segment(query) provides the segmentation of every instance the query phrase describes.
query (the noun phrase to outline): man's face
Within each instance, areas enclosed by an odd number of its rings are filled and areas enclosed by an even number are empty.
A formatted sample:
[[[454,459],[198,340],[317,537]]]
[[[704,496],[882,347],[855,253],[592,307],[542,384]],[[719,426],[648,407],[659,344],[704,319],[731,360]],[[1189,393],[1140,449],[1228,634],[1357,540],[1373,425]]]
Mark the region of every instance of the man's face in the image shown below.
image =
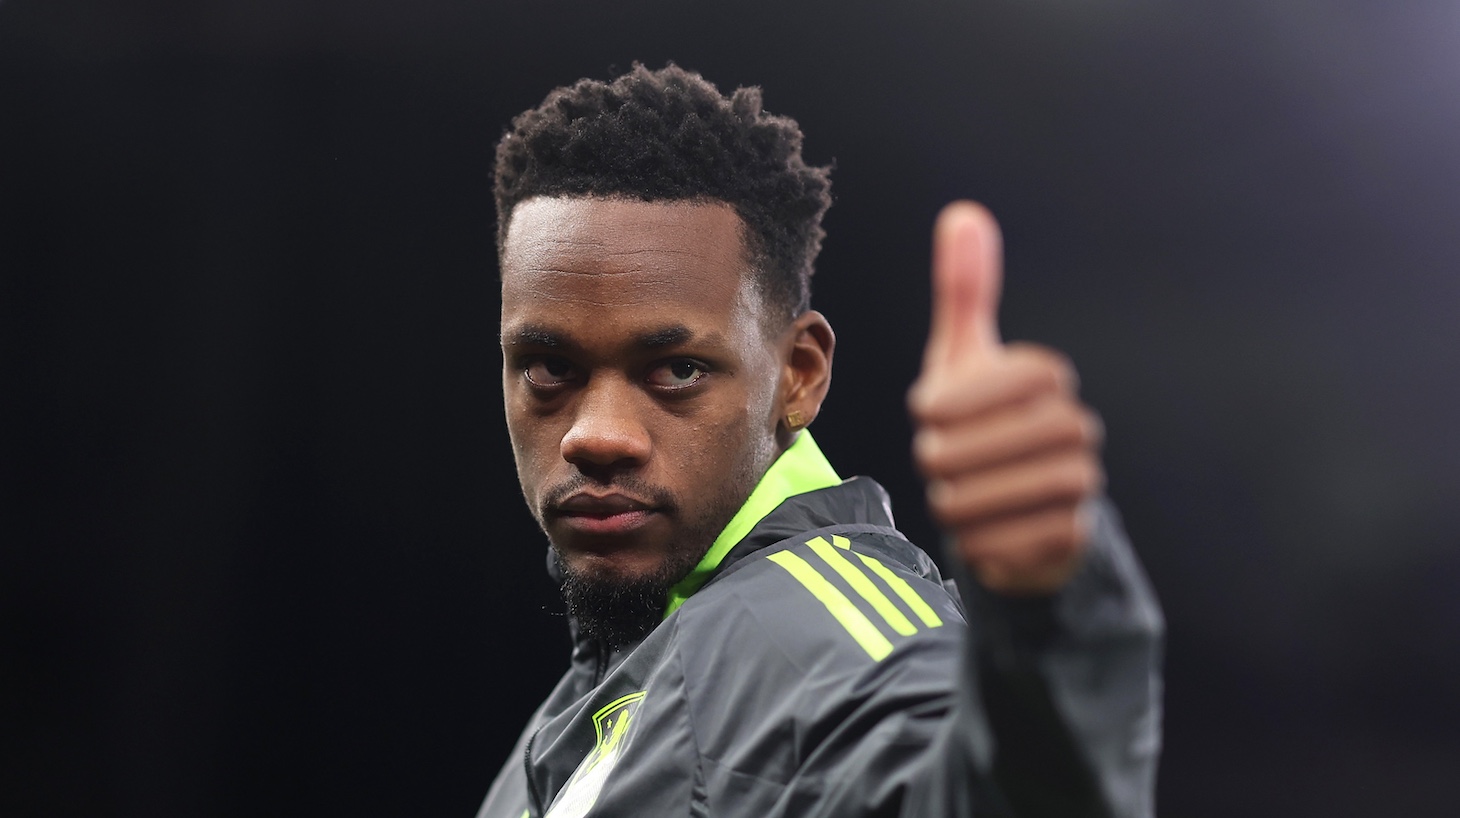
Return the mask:
[[[741,236],[742,222],[729,206],[717,203],[653,202],[575,198],[534,198],[515,207],[501,256],[503,374],[506,416],[524,495],[568,573],[611,585],[652,579],[667,587],[695,565],[777,455],[777,398],[782,369],[778,341],[762,331],[763,306],[753,282]]]

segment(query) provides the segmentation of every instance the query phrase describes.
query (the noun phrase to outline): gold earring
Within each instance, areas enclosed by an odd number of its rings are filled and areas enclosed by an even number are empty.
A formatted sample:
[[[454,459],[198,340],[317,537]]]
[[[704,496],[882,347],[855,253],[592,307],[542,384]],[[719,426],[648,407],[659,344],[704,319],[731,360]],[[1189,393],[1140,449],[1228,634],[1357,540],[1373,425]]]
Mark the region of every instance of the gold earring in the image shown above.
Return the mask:
[[[803,414],[798,410],[792,410],[787,414],[786,419],[787,426],[793,431],[801,430],[806,424]]]

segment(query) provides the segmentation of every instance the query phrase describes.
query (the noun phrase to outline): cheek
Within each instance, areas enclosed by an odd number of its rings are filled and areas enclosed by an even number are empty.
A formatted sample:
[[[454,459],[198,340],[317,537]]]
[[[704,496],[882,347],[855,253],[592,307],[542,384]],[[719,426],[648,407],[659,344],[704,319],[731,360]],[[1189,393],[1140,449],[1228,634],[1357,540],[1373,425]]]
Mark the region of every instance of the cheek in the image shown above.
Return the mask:
[[[714,453],[709,459],[716,478],[723,480],[728,474],[746,471],[762,471],[769,465],[775,454],[775,436],[776,418],[772,408],[775,402],[776,388],[774,381],[766,378],[763,372],[746,382],[750,388],[732,403],[734,409],[721,419],[714,429],[708,429],[697,438],[704,441],[703,449]]]
[[[773,433],[778,419],[775,408],[781,384],[780,371],[775,359],[769,358],[760,362],[754,377],[746,402],[750,427],[757,431]]]
[[[750,421],[749,407],[743,396],[732,398],[722,397],[722,402],[711,410],[683,417],[665,413],[651,420],[649,424],[654,443],[656,469],[666,470],[664,476],[673,479],[673,474],[698,475],[715,472],[745,444],[753,429],[758,426]]]
[[[514,409],[509,404],[506,416],[508,432],[517,471],[524,494],[531,502],[535,500],[538,487],[551,464],[547,457],[557,457],[560,448],[558,444],[560,438],[555,438],[548,424],[541,418],[535,418],[529,413]]]

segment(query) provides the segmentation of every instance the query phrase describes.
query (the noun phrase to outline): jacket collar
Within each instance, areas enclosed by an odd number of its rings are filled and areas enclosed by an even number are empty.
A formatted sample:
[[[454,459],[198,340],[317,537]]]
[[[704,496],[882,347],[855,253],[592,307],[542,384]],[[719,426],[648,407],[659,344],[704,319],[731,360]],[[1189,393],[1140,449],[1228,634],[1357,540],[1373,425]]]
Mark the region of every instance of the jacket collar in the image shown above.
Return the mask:
[[[730,552],[789,497],[837,485],[842,482],[807,430],[802,430],[789,448],[780,455],[763,476],[743,505],[712,544],[695,568],[669,591],[665,612],[666,617],[675,611],[711,577],[718,572]]]
[[[894,528],[890,499],[881,486],[868,477],[855,477],[842,481],[836,474],[806,430],[801,432],[796,442],[772,465],[747,501],[693,571],[671,589],[665,613],[666,618],[705,584],[748,555],[806,531],[829,526],[855,523]]]

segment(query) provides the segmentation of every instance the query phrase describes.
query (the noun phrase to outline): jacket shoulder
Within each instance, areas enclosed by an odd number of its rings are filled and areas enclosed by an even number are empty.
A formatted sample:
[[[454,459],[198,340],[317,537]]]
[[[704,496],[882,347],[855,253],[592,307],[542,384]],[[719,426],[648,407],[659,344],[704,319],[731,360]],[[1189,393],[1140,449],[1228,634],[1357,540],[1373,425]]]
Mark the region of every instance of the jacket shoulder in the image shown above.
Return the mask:
[[[943,585],[925,554],[902,539],[849,526],[807,533],[770,546],[744,560],[733,573],[703,589],[685,607],[681,629],[691,640],[714,645],[717,652],[730,652],[745,660],[753,658],[766,670],[783,663],[791,672],[854,670],[886,660],[897,651],[925,642],[957,644],[964,620],[956,597]]]
[[[736,570],[702,589],[677,612],[676,650],[682,663],[687,712],[700,753],[709,790],[741,793],[784,785],[810,757],[840,743],[839,734],[876,714],[942,712],[953,699],[965,625],[955,600],[942,584],[898,558],[898,549],[875,534],[810,533],[763,549],[736,566]]]

